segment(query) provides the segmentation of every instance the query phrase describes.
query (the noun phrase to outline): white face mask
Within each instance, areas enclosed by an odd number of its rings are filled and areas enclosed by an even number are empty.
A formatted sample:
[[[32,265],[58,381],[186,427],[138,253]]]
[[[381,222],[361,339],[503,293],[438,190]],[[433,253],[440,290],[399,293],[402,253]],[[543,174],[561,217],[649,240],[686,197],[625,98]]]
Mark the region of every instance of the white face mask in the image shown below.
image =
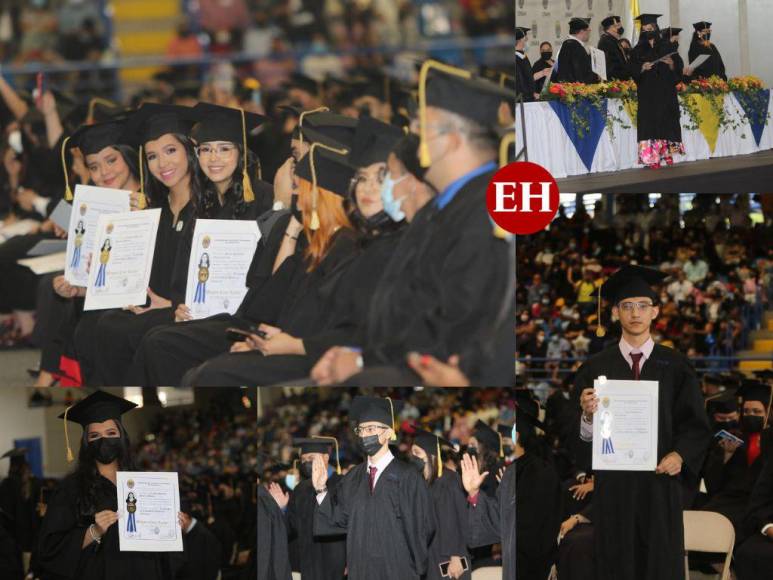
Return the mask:
[[[381,197],[384,210],[394,222],[399,222],[405,219],[405,213],[400,209],[405,198],[394,199],[394,186],[403,181],[407,177],[407,173],[396,180],[391,178],[391,175],[387,174],[381,188]]]
[[[15,153],[20,154],[23,152],[22,137],[20,130],[13,130],[8,136],[8,143],[11,148]]]

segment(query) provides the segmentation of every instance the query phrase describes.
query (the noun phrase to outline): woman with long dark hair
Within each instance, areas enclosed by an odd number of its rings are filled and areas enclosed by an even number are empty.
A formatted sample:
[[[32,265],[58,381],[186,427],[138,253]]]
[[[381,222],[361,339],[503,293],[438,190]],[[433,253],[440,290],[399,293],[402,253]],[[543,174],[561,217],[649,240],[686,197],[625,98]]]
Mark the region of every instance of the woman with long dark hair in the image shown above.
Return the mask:
[[[120,551],[117,528],[118,514],[116,483],[116,472],[135,470],[128,434],[122,423],[121,416],[137,406],[133,403],[99,390],[68,409],[59,418],[80,424],[83,428],[76,468],[62,482],[50,501],[40,530],[38,552],[38,568],[45,574],[44,578],[83,580],[154,580],[172,578],[166,554],[157,553]]]
[[[638,91],[637,137],[639,144],[639,163],[652,168],[659,168],[664,162],[667,166],[673,164],[673,154],[685,154],[681,131],[679,105],[676,86],[681,76],[681,71],[677,71],[672,53],[675,52],[670,39],[662,39],[656,19],[661,15],[643,14],[636,19],[642,23],[639,41],[633,50],[630,63],[632,76],[637,85]]]

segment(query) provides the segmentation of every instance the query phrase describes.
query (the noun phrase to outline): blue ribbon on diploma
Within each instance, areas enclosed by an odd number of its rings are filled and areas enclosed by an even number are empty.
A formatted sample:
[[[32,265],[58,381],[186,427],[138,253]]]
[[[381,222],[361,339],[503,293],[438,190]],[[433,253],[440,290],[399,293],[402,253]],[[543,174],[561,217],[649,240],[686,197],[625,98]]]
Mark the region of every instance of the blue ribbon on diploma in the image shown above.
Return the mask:
[[[602,455],[614,454],[614,449],[611,437],[607,437],[602,439]]]

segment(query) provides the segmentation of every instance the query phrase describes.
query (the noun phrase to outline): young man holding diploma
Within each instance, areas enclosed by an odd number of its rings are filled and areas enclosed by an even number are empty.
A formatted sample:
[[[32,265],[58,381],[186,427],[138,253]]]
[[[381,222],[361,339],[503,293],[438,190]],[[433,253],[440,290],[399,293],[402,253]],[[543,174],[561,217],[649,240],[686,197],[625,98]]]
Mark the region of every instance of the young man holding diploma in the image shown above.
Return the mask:
[[[696,374],[686,358],[674,350],[654,343],[649,328],[659,312],[656,302],[657,294],[650,286],[660,283],[665,275],[655,270],[638,266],[624,266],[609,278],[601,288],[601,296],[612,304],[613,317],[620,320],[622,335],[620,340],[587,360],[578,371],[575,380],[575,394],[580,393],[581,415],[578,420],[578,454],[591,454],[593,431],[593,414],[597,411],[599,400],[592,387],[595,379],[603,375],[608,380],[649,380],[658,382],[658,465],[654,471],[597,471],[591,519],[594,523],[594,554],[596,562],[596,579],[603,580],[680,580],[684,579],[682,499],[683,486],[694,486],[711,436]]]

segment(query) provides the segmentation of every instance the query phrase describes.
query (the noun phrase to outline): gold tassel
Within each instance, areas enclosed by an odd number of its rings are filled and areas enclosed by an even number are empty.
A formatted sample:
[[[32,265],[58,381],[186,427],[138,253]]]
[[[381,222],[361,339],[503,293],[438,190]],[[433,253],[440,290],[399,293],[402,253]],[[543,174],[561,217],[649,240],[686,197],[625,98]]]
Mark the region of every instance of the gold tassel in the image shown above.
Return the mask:
[[[423,63],[419,73],[418,88],[419,122],[420,139],[419,150],[419,157],[420,165],[423,169],[429,167],[431,163],[427,141],[426,132],[426,127],[427,123],[426,116],[426,84],[429,70],[434,68],[443,72],[463,78],[470,79],[473,75],[468,71],[447,65],[431,59]]]
[[[68,463],[74,462],[74,456],[70,445],[68,432],[67,417],[69,411],[74,405],[67,407],[64,413],[63,420],[64,418],[64,424],[66,447],[66,458]]]
[[[321,112],[328,112],[330,108],[323,106],[310,110],[301,112],[299,119],[298,130],[299,128],[299,142],[302,148],[303,142],[303,136],[302,129],[304,117],[309,114]]]
[[[64,199],[67,201],[73,201],[73,194],[69,184],[69,180],[68,169],[66,163],[66,145],[70,139],[69,135],[63,141],[61,149],[61,157],[66,187],[65,190]]]
[[[337,440],[335,437],[319,436],[312,436],[312,439],[330,440],[334,442],[336,453],[336,471],[339,476],[342,472],[340,464],[339,445]]]
[[[311,145],[309,153],[308,152],[312,179],[312,188],[311,192],[312,198],[312,211],[309,226],[309,228],[313,231],[319,230],[320,224],[319,216],[317,210],[318,189],[316,169],[314,161],[314,154],[316,149],[320,148],[337,153],[341,155],[346,155],[349,151],[346,149],[342,149],[334,148],[319,142],[316,142]]]
[[[88,125],[94,124],[94,110],[96,105],[100,104],[110,108],[116,108],[119,106],[117,104],[111,101],[98,97],[96,97],[91,99],[88,106],[88,111],[87,116],[85,124]]]
[[[246,120],[244,109],[240,109],[243,133],[243,198],[246,203],[250,203],[254,201],[255,197],[247,171],[247,153]]]
[[[443,464],[439,439],[436,437],[437,447],[437,451],[438,473],[438,477],[441,477],[443,473]]]
[[[497,432],[500,442],[500,450],[499,455],[500,459],[505,457],[504,452],[503,438],[501,434],[502,433]]]
[[[386,397],[386,398],[390,405],[390,409],[392,420],[392,427],[393,433],[391,437],[389,438],[393,441],[397,441],[397,437],[396,433],[397,431],[397,427],[395,423],[394,409],[392,401],[390,397]]]
[[[515,132],[509,132],[500,140],[499,157],[499,164],[500,168],[501,168],[508,164],[508,150],[510,146],[515,143]]]

